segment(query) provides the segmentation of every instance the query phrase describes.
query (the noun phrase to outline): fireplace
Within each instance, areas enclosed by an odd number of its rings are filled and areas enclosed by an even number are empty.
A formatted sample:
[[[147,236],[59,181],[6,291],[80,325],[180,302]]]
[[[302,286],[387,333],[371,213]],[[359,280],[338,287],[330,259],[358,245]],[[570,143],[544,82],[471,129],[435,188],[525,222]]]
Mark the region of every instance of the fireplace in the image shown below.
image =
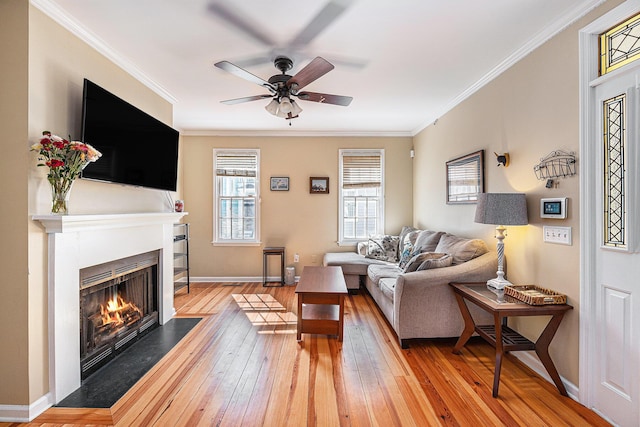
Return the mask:
[[[83,380],[137,341],[141,337],[158,325],[158,265],[159,251],[154,251],[90,267],[80,270],[80,356],[81,376]]]
[[[175,313],[173,306],[173,224],[179,221],[187,213],[144,213],[93,215],[37,215],[32,218],[40,222],[48,234],[48,258],[49,364],[49,392],[45,397],[42,407],[57,403],[81,386],[80,294],[81,288],[86,286],[80,283],[80,271],[104,264],[155,251],[158,255],[157,275],[158,281],[157,309],[159,325],[168,322]]]

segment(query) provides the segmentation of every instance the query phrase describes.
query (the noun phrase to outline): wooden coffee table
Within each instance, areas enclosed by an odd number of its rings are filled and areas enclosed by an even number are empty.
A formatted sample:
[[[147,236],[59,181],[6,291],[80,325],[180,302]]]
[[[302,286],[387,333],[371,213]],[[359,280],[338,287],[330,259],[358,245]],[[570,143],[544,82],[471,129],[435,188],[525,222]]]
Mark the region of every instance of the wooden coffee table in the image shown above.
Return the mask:
[[[301,333],[337,335],[339,341],[343,341],[344,297],[348,293],[341,266],[305,266],[295,291],[298,297],[297,340],[301,341]]]

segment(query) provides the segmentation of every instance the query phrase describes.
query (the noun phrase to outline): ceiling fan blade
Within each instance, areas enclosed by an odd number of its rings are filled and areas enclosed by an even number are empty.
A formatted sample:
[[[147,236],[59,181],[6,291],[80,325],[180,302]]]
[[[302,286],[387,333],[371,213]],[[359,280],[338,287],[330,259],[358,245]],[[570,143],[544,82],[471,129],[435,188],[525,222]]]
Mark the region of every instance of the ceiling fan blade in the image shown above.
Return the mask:
[[[353,99],[352,97],[311,92],[302,92],[297,95],[300,100],[316,102],[321,103],[331,104],[343,106],[348,106]]]
[[[262,95],[259,95],[240,98],[232,99],[221,101],[221,103],[228,105],[232,105],[247,102],[263,99],[268,98],[272,98],[272,95],[266,94]]]
[[[307,45],[319,34],[325,29],[339,16],[347,9],[348,5],[343,1],[329,1],[325,6],[309,23],[289,44],[291,46],[298,47]]]
[[[275,89],[271,84],[259,77],[227,61],[221,61],[214,64],[215,66],[236,76],[244,79],[251,82],[267,88],[270,90],[274,90]]]
[[[267,46],[275,46],[275,41],[264,32],[259,29],[259,24],[252,22],[241,16],[240,12],[238,12],[216,1],[212,1],[208,5],[207,9],[211,12],[219,16],[223,21],[232,25],[239,29],[254,39]]]
[[[323,58],[321,57],[317,57],[310,62],[310,63],[297,73],[287,82],[287,86],[298,91],[312,82],[323,76],[334,68],[334,66]],[[296,85],[294,89],[294,84]]]

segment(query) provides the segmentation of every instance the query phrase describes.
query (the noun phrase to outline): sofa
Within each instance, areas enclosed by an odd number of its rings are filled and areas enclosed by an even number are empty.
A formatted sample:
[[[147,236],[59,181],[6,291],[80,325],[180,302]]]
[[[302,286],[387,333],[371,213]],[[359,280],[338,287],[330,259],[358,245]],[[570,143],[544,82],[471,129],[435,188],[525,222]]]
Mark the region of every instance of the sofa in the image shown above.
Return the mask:
[[[488,249],[484,240],[459,237],[448,233],[404,227],[399,235],[371,236],[368,241],[359,243],[356,252],[334,252],[324,254],[323,265],[341,266],[349,291],[355,291],[362,286],[366,288],[394,330],[402,348],[407,348],[409,339],[456,337],[460,335],[464,327],[464,322],[449,282],[477,282],[486,281],[496,276],[497,266],[497,253]],[[475,322],[492,324],[493,320],[488,313],[472,305],[470,309]]]

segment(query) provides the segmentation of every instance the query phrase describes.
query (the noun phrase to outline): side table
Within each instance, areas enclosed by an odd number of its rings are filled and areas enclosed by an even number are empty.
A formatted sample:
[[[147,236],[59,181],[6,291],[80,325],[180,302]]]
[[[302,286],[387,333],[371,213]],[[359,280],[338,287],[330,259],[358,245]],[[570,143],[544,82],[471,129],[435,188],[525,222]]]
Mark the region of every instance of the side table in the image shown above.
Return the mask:
[[[553,380],[561,395],[568,396],[567,392],[548,352],[548,348],[562,320],[565,313],[574,307],[566,304],[533,306],[504,295],[504,291],[491,290],[487,288],[486,282],[476,282],[472,283],[450,283],[455,293],[455,296],[465,323],[464,329],[452,352],[457,354],[475,332],[496,348],[496,356],[493,389],[493,398],[498,396],[499,381],[503,354],[510,351],[535,350],[543,365]],[[510,316],[545,316],[552,315],[549,322],[535,343],[527,339],[506,325],[503,321]],[[465,302],[466,300],[487,311],[494,316],[494,325],[476,325]]]
[[[267,257],[271,255],[275,255],[280,256],[280,269],[281,277],[280,286],[284,286],[285,280],[285,269],[284,265],[285,257],[285,247],[263,247],[263,286],[267,287],[266,286],[267,280]]]

